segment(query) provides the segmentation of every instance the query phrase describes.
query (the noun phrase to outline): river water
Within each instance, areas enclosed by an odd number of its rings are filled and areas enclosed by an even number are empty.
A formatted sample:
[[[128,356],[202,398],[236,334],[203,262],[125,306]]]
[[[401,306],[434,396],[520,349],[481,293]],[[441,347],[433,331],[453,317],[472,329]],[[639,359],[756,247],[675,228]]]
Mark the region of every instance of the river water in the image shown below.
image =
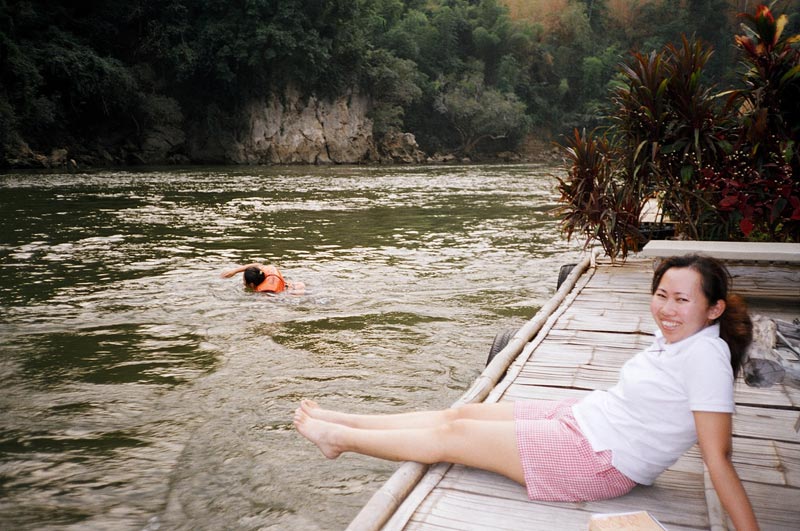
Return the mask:
[[[231,167],[105,171],[81,174],[5,174],[0,182],[0,529],[275,529],[288,530],[343,529],[398,465],[349,454],[330,462],[292,429],[291,415],[301,397],[313,397],[327,406],[362,412],[389,412],[450,406],[481,372],[495,333],[524,324],[554,293],[560,265],[578,261],[579,246],[566,243],[549,211],[556,205],[555,168],[536,165],[500,166],[362,167]],[[278,264],[286,277],[307,283],[305,295],[257,294],[244,291],[240,277],[220,279],[224,269],[254,261]]]

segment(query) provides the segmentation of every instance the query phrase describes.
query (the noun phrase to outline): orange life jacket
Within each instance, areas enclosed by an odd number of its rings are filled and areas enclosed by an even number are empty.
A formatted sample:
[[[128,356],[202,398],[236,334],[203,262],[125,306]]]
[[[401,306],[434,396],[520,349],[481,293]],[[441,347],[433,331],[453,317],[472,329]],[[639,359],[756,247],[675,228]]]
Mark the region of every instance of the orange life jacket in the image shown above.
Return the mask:
[[[260,292],[271,292],[278,293],[283,291],[287,288],[287,284],[277,267],[270,265],[262,268],[266,278],[257,286],[255,287],[255,291]]]

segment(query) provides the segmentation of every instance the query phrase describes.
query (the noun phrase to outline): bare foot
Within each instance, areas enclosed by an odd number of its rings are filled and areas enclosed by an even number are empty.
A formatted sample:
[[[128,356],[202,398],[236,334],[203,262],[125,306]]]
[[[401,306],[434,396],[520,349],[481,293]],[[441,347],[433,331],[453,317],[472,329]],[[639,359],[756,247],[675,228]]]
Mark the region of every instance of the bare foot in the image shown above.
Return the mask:
[[[309,399],[301,400],[300,408],[306,415],[312,418],[332,423],[340,424],[352,427],[357,427],[354,423],[352,415],[322,408],[314,401]]]
[[[295,412],[294,419],[294,424],[297,430],[306,438],[317,446],[326,458],[333,459],[337,458],[343,451],[335,442],[337,430],[343,429],[335,424],[310,417],[302,408],[298,408]]]
[[[316,401],[309,399],[302,399],[300,405],[301,409],[309,416],[314,417],[316,412],[315,410],[321,409]]]

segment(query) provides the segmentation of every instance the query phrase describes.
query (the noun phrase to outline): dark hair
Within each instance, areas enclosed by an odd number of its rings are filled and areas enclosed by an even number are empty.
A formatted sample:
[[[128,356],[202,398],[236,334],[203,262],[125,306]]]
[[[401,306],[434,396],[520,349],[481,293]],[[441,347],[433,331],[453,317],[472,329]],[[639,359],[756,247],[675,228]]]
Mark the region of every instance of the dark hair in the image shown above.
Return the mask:
[[[745,301],[739,296],[728,292],[732,282],[730,273],[723,263],[713,258],[696,254],[677,256],[663,259],[657,266],[654,273],[651,289],[651,293],[655,293],[665,272],[672,268],[689,268],[699,272],[701,279],[701,288],[710,305],[714,304],[720,300],[724,300],[727,308],[717,320],[720,325],[720,336],[729,346],[731,353],[731,361],[734,377],[739,373],[748,347],[752,341],[752,324]]]
[[[249,286],[255,287],[262,283],[265,278],[265,273],[258,267],[252,266],[245,269],[244,274],[244,279],[245,283]]]

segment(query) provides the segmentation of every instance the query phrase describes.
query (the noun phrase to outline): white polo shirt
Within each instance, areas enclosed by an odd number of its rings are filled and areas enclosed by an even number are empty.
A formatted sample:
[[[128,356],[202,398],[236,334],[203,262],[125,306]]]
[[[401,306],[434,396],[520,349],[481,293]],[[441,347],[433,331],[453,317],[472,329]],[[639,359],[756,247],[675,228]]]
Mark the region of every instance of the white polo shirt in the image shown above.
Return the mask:
[[[700,411],[734,413],[733,375],[728,344],[719,337],[719,324],[714,324],[683,340],[673,344],[666,344],[661,333],[657,331],[653,345],[628,360],[622,367],[618,383],[608,391],[595,391],[573,406],[573,413],[581,429],[596,452],[611,449],[613,466],[639,484],[650,485],[668,467],[698,441],[692,411]]]

